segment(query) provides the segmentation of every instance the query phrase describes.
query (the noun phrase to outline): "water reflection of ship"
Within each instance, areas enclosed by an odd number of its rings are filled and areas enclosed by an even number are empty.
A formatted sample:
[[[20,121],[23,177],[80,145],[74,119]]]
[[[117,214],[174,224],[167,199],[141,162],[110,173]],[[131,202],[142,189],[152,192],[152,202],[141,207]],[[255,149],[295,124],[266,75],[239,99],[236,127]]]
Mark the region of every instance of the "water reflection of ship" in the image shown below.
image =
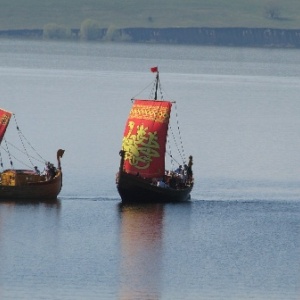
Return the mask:
[[[49,214],[49,212],[54,213],[59,218],[61,207],[61,203],[58,199],[41,201],[31,200],[33,201],[27,200],[23,202],[18,199],[14,201],[12,200],[0,201],[0,245],[1,243],[1,238],[4,233],[1,231],[6,227],[2,224],[8,223],[7,220],[10,216],[10,214],[21,212],[20,213],[22,216],[22,220],[24,220],[24,215],[30,217],[32,212],[37,211],[38,214]],[[28,208],[30,210],[30,214],[25,214],[24,207]]]
[[[34,200],[27,199],[23,201],[21,201],[18,199],[14,200],[1,200],[0,203],[3,207],[7,207],[24,206],[44,207],[47,208],[55,208],[58,210],[60,210],[61,206],[61,202],[57,199],[53,199],[47,200],[49,199],[44,200],[40,199],[32,199]]]
[[[162,242],[163,226],[164,208],[163,204],[135,205],[125,205],[120,204],[120,212],[121,226],[120,230],[121,250],[121,268],[120,272],[121,276],[120,299],[160,299],[161,283],[162,257]]]
[[[17,256],[21,253],[25,259],[24,266],[22,265],[21,269],[28,267],[29,269],[29,262],[26,262],[27,255],[32,256],[34,253],[38,255],[44,253],[43,251],[49,252],[46,241],[44,240],[49,239],[50,243],[55,240],[59,226],[60,222],[61,203],[58,199],[50,200],[30,200],[23,201],[18,200],[12,200],[0,201],[0,256],[3,257],[13,258],[12,262],[15,266],[14,256],[17,252]],[[9,268],[10,260],[8,260],[8,264],[0,270],[0,282],[1,280],[1,276],[5,276],[6,272]],[[3,289],[0,289],[0,299],[4,299]],[[9,274],[7,278],[13,282],[14,275]],[[30,244],[29,240],[37,243],[35,244]]]

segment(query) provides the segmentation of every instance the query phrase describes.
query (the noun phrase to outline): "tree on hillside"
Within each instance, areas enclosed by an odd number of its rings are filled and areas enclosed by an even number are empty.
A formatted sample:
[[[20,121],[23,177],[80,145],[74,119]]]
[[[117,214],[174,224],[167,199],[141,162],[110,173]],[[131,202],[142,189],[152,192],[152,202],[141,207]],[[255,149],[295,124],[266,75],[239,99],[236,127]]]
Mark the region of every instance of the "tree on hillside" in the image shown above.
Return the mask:
[[[130,41],[131,39],[129,35],[125,33],[124,32],[123,30],[119,29],[114,25],[110,25],[107,29],[106,33],[104,37],[104,40],[109,41],[120,41],[124,42],[126,41]]]
[[[43,29],[43,37],[46,39],[67,39],[71,37],[71,30],[66,27],[66,26],[53,23],[48,23],[50,24],[46,24]]]
[[[102,30],[101,30],[99,22],[96,21],[91,19],[87,19],[81,23],[80,30],[80,38],[86,40],[96,40],[101,39],[102,35]]]

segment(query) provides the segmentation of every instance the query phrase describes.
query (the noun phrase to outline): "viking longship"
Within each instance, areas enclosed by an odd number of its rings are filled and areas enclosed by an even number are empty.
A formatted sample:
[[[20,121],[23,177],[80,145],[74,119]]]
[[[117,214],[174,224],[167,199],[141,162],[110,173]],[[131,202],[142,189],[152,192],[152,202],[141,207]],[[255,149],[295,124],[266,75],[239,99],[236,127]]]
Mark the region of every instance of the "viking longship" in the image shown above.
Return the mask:
[[[180,137],[182,149],[177,147],[182,162],[178,162],[171,150],[167,151],[167,142],[169,141],[168,132],[172,131],[170,122],[171,110],[172,105],[176,107],[176,102],[163,99],[161,86],[158,69],[159,68],[155,67],[150,70],[156,74],[152,90],[152,96],[147,99],[132,99],[133,104],[126,123],[120,154],[121,158],[119,170],[116,176],[116,184],[123,203],[128,202],[175,202],[189,200],[194,182],[192,168],[193,160],[192,156],[189,156],[189,162],[185,161],[184,149],[180,133]],[[166,159],[168,155],[170,162],[170,168],[166,168]],[[175,162],[177,166],[183,167],[176,170],[174,166]],[[158,100],[158,94],[159,90],[161,96]]]
[[[60,149],[57,152],[57,168],[53,164],[43,159],[36,151],[25,137],[17,124],[15,114],[4,110],[0,108],[0,164],[2,169],[0,173],[0,201],[11,200],[17,201],[19,200],[28,201],[39,201],[52,200],[56,199],[62,188],[62,170],[60,160],[64,153],[64,150]],[[15,121],[19,139],[21,140],[22,150],[7,140],[5,136],[6,130],[13,115]],[[15,153],[20,153],[22,158],[27,157],[26,161],[30,162],[31,166],[27,164],[16,156]],[[14,167],[14,160],[25,165],[24,169]],[[36,166],[41,162],[44,166],[44,171],[40,173],[38,166]],[[32,155],[33,151],[28,152],[30,147],[37,154],[36,157]],[[9,168],[5,169],[5,163],[8,163]],[[3,160],[5,156],[7,159]],[[38,162],[35,164],[32,162]]]

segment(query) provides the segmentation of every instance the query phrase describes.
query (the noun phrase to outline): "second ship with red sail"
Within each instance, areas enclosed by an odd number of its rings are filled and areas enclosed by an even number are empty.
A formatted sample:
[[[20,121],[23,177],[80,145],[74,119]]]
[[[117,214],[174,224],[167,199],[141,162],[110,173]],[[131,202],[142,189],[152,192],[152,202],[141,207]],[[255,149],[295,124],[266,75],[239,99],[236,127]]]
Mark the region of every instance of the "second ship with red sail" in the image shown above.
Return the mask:
[[[154,83],[154,99],[133,99],[133,104],[126,123],[122,145],[122,149],[120,152],[121,159],[119,171],[116,180],[117,188],[123,203],[130,202],[175,202],[189,200],[194,182],[192,168],[193,160],[192,156],[189,156],[189,161],[180,163],[180,167],[175,170],[165,168],[165,156],[169,154],[166,150],[166,146],[172,105],[176,102],[156,98],[160,87],[160,82],[158,68],[155,67],[150,70],[157,74]]]

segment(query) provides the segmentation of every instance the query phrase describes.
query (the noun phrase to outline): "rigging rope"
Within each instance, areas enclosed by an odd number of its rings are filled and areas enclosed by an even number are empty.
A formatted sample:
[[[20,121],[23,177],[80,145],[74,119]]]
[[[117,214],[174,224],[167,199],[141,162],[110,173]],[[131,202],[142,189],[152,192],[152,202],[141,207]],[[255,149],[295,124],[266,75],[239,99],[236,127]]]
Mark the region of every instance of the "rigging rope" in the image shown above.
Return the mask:
[[[180,164],[172,155],[172,154],[167,151],[166,152],[171,158],[171,160],[174,160],[179,166]],[[172,169],[174,167],[172,163]]]
[[[178,146],[177,140],[173,131],[172,127],[170,125],[169,127],[169,131],[170,131],[173,138],[173,141],[180,156],[182,161],[184,162],[182,163],[185,163],[185,159],[183,155]]]
[[[139,92],[133,97],[132,98],[131,100],[133,100],[144,91],[149,88],[149,86],[153,84],[154,83],[151,83],[147,85],[144,89]]]
[[[34,168],[34,164],[32,162],[31,157],[28,153],[23,140],[24,139],[31,148],[40,158],[44,162],[46,161],[36,150],[30,143],[26,138],[22,132],[21,131],[18,125],[15,114],[13,114],[14,120],[15,120],[16,128],[18,132],[18,134],[24,149],[29,161]]]
[[[173,158],[171,150],[172,150],[171,148],[171,144],[169,138],[169,134],[167,137],[167,142],[169,149],[169,153],[167,150],[166,153],[170,156],[171,160],[170,161],[172,170],[174,169]]]
[[[150,85],[152,85],[152,88],[149,95],[149,99],[153,99],[156,97],[154,97],[156,89],[156,78]],[[160,93],[160,99],[163,100],[164,100],[164,99],[162,91],[161,81],[159,79],[158,84],[158,89]],[[147,86],[149,87],[149,85]]]
[[[170,131],[174,141],[174,143],[178,152],[183,163],[184,165],[186,162],[186,157],[180,129],[176,102],[174,102],[175,104],[175,111],[176,121],[180,145],[178,145],[177,140],[171,126],[171,124],[169,124],[169,131]],[[131,99],[133,100],[140,94],[152,85],[152,88],[150,92],[149,99],[156,98],[153,96],[159,89],[161,100],[164,101],[162,85],[160,80],[158,76],[156,79],[148,85],[141,91],[137,94]],[[176,160],[171,153],[171,145],[169,135],[168,133],[167,142],[168,140],[169,153],[167,150],[166,152],[171,158],[171,164],[172,168],[174,167],[173,162],[173,160],[178,164],[180,165]],[[157,81],[158,78],[158,83]]]
[[[13,167],[13,163],[11,159],[12,156],[16,161],[17,161],[24,165],[25,166],[29,168],[30,168],[32,167],[26,164],[22,161],[18,159],[18,158],[11,154],[9,150],[7,148],[7,150],[2,146],[0,147],[8,154],[10,161],[11,166]],[[7,142],[6,139],[5,142]]]
[[[40,162],[40,163],[44,163],[46,162],[45,160],[41,160],[34,157],[35,156],[30,155],[26,152],[23,151],[11,143],[7,141],[8,144],[15,149],[21,153],[28,156],[34,160]]]
[[[155,79],[143,89],[134,96],[133,96],[131,100],[135,99],[137,97],[143,92],[147,89],[152,85],[152,88],[149,95],[149,99],[151,99],[155,97],[153,96],[155,92],[156,88],[156,79]],[[158,90],[160,91],[161,99],[162,100],[163,100],[163,96],[162,92],[161,81],[159,80],[158,84],[159,86]]]
[[[177,110],[177,105],[175,101],[175,112],[177,125],[179,136],[182,153],[183,159],[184,164],[186,162],[186,158],[185,154],[184,147],[181,134],[179,123],[179,120]]]
[[[2,170],[3,168],[3,163],[1,151],[0,152],[0,163]]]
[[[150,84],[152,84],[152,88],[149,95],[149,99],[153,99],[152,98],[154,99],[154,96],[156,88],[156,79]]]
[[[175,110],[176,122],[179,139],[180,144],[180,148],[178,145],[176,137],[172,129],[172,127],[170,123],[169,125],[169,131],[170,131],[173,138],[174,143],[184,165],[186,162],[186,157],[180,129],[179,122],[178,111],[176,102],[174,102],[175,104],[174,106]],[[162,101],[163,99],[163,90],[162,85],[160,80],[159,78],[158,85],[158,89],[160,93],[161,97]],[[176,163],[179,164],[174,158],[171,153],[171,150],[170,153],[168,153],[173,160],[175,160]],[[153,87],[151,94],[152,93],[153,95],[153,91],[155,88],[155,81]],[[171,159],[171,164],[173,168],[173,163]],[[169,149],[171,149],[170,142],[169,144]],[[168,137],[168,141],[170,141],[169,138],[169,134]]]
[[[2,146],[1,147],[7,154],[10,162],[11,168],[14,168],[13,164],[12,157],[17,161],[28,168],[32,168],[34,167],[33,160],[37,161],[41,163],[45,163],[46,161],[35,149],[26,138],[20,129],[17,122],[15,114],[13,114],[13,116],[18,134],[20,140],[23,148],[23,150],[20,149],[11,143],[9,142],[4,138],[6,149]],[[24,155],[27,156],[28,161],[30,162],[31,166],[25,163],[12,154],[11,153],[9,148],[8,145],[9,145]],[[38,158],[33,156],[29,154],[25,145],[25,141],[27,144],[34,152],[38,157]],[[2,157],[0,152],[0,162],[2,169],[3,167],[3,162]]]
[[[158,81],[159,86],[158,90],[160,91],[161,99],[162,100],[163,100],[163,96],[162,89],[161,81],[159,79],[159,83]]]
[[[6,146],[7,150],[6,150],[3,148],[8,154],[9,159],[11,167],[13,168],[13,163],[11,157],[11,155],[9,151],[7,142],[5,138],[4,139]]]

